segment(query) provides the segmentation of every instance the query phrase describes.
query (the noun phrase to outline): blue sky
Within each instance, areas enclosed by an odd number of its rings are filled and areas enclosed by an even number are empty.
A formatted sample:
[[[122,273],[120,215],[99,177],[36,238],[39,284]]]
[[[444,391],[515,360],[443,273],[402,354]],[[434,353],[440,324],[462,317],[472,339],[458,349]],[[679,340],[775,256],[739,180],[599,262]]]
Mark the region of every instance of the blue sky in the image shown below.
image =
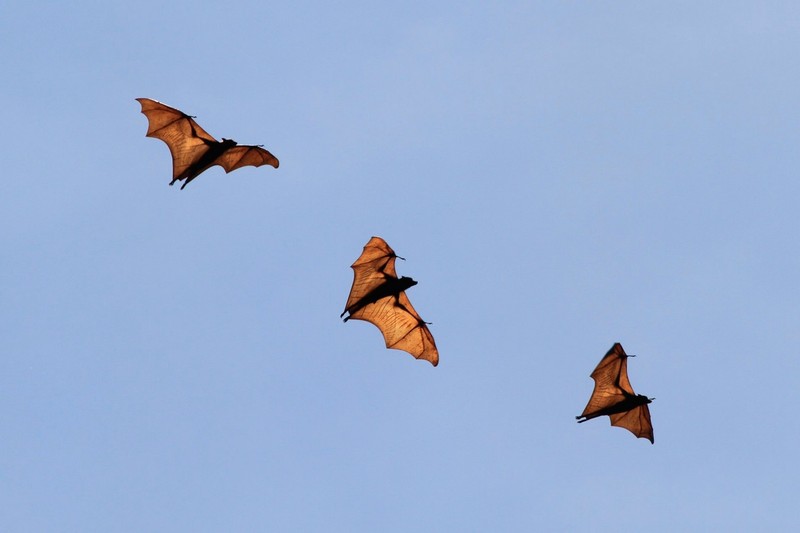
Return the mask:
[[[797,528],[798,348],[798,186],[800,6],[794,2],[459,2],[383,4],[344,1],[268,3],[140,2],[136,4],[11,2],[0,8],[3,179],[0,186],[0,527],[5,531],[562,531],[787,530]],[[430,325],[442,358],[437,368],[384,348],[379,331],[369,324],[339,320],[353,276],[349,266],[372,235],[382,236],[403,258],[397,272],[419,281],[408,296]],[[205,172],[182,191],[170,186],[171,164],[166,145],[149,137],[135,97],[151,97],[190,113],[212,135],[265,146],[280,159],[282,167]],[[652,397],[655,446],[601,420],[575,424],[592,390],[591,370],[616,340],[634,355],[628,367],[635,391]]]

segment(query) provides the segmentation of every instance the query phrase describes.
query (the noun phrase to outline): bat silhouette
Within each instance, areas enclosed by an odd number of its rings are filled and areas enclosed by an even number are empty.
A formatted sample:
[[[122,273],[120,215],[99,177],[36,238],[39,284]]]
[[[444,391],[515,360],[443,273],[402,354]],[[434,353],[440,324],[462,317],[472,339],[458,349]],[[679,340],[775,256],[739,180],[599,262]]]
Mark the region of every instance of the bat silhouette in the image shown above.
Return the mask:
[[[427,360],[435,367],[438,363],[438,352],[433,337],[426,324],[412,306],[404,291],[418,283],[412,279],[405,276],[398,278],[395,269],[396,254],[382,238],[373,236],[365,246],[361,255],[351,266],[354,271],[354,281],[344,310],[340,317],[348,313],[344,321],[352,319],[369,321],[380,329],[384,337],[387,348],[403,350],[417,358]]]
[[[194,121],[192,117],[176,109],[154,100],[146,98],[136,98],[149,122],[146,136],[160,139],[168,145],[173,159],[173,178],[170,185],[178,181],[184,181],[181,190],[197,176],[212,166],[221,165],[227,173],[244,166],[255,166],[270,165],[278,169],[279,161],[271,153],[260,146],[246,145],[238,145],[235,141],[223,138],[221,142],[216,140]]]
[[[594,390],[582,414],[576,418],[581,423],[596,417],[608,415],[612,425],[627,429],[639,438],[647,438],[654,444],[653,430],[648,405],[653,399],[640,395],[635,394],[627,376],[627,355],[620,343],[615,343],[599,363],[591,375],[595,383]]]

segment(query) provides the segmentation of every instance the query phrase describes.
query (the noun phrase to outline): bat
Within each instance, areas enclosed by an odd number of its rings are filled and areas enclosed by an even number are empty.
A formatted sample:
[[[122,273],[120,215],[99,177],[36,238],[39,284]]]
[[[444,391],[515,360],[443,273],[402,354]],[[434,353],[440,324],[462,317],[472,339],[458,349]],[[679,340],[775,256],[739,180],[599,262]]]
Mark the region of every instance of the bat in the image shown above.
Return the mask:
[[[438,352],[432,335],[426,324],[413,307],[405,294],[405,290],[417,284],[413,279],[405,276],[398,278],[395,269],[395,262],[398,257],[392,249],[382,238],[373,236],[365,246],[361,255],[351,266],[354,272],[354,281],[345,308],[340,317],[348,313],[345,322],[351,319],[364,320],[373,324],[381,330],[387,348],[406,351],[417,359],[427,360],[435,367],[438,363]]]
[[[646,438],[654,443],[653,430],[648,405],[655,398],[649,398],[643,395],[638,395],[634,392],[627,375],[627,355],[620,343],[615,343],[602,359],[591,375],[595,383],[594,390],[582,414],[575,418],[581,423],[596,417],[608,415],[612,426],[617,426],[630,430],[637,438]]]
[[[226,173],[245,166],[255,166],[270,165],[277,169],[279,165],[278,159],[260,145],[237,145],[236,141],[223,138],[221,142],[216,140],[194,121],[192,117],[176,109],[154,100],[146,98],[136,98],[142,107],[141,112],[147,117],[149,124],[146,136],[160,139],[166,143],[170,150],[173,160],[173,178],[169,185],[173,185],[177,181],[185,181],[180,188],[182,189],[197,176],[212,166],[219,165],[223,167]]]

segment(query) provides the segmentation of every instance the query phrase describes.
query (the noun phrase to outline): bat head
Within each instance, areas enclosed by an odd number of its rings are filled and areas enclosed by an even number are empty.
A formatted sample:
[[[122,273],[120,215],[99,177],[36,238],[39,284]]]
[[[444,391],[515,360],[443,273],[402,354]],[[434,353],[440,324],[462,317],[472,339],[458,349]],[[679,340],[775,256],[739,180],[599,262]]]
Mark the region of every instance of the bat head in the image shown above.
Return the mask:
[[[222,138],[222,140],[221,144],[225,146],[226,147],[232,147],[237,145],[237,142],[231,139]]]
[[[418,284],[418,282],[409,277],[403,276],[398,279],[398,286],[402,288],[399,290],[405,290],[409,288]]]

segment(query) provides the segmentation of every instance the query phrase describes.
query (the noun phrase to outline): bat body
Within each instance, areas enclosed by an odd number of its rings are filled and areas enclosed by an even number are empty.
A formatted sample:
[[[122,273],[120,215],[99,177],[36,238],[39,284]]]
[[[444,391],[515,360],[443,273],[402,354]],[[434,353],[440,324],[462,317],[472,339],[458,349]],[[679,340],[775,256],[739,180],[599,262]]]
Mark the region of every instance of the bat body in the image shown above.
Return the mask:
[[[137,98],[148,121],[148,130],[146,136],[161,139],[168,145],[173,159],[173,178],[170,185],[178,181],[184,181],[181,189],[200,174],[212,166],[221,165],[227,173],[244,166],[257,166],[268,165],[278,168],[280,162],[271,153],[260,146],[246,145],[239,145],[233,140],[225,139],[218,141],[197,124],[192,117],[176,109],[151,99]]]
[[[638,395],[634,392],[627,375],[627,355],[620,343],[616,343],[606,354],[591,375],[595,383],[594,391],[586,407],[581,415],[577,417],[579,423],[601,416],[609,416],[612,426],[624,427],[640,438],[646,438],[654,443],[653,430],[648,405],[653,400],[643,395]]]
[[[367,321],[378,327],[382,332],[387,348],[403,350],[417,358],[427,360],[435,367],[438,363],[438,352],[433,337],[426,324],[415,310],[405,294],[405,290],[417,284],[413,279],[405,276],[398,278],[395,269],[396,254],[381,237],[372,237],[364,247],[363,252],[351,267],[354,271],[354,281],[344,311],[340,316],[348,315],[344,320],[354,319]]]

